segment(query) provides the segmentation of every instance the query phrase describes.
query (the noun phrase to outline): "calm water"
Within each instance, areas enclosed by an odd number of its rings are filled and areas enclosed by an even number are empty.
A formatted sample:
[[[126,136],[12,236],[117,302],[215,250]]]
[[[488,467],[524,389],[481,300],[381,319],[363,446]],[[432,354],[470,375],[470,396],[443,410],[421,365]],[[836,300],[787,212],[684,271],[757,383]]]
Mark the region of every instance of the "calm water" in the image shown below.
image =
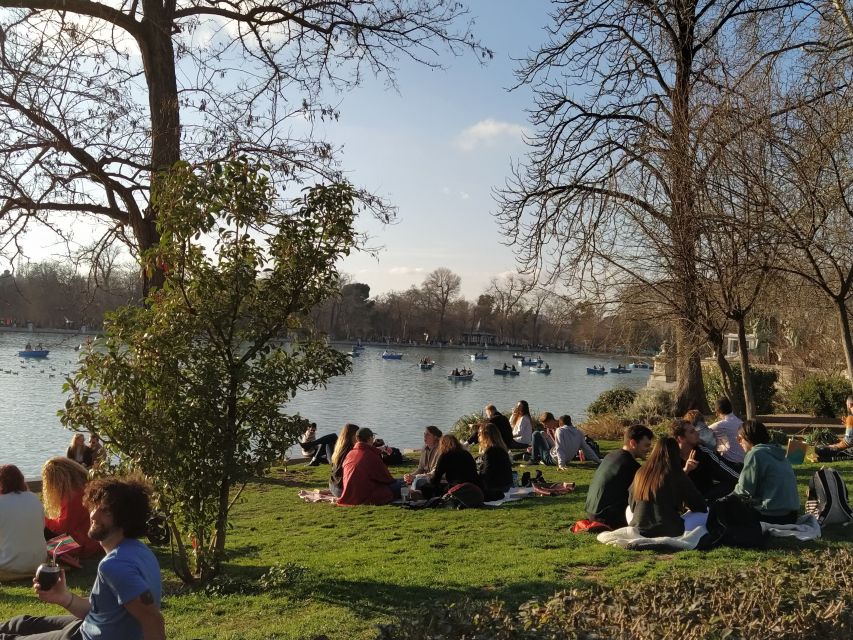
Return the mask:
[[[600,357],[563,354],[542,354],[553,370],[550,375],[531,374],[525,367],[517,377],[495,376],[492,369],[513,362],[511,351],[488,350],[488,360],[471,362],[467,353],[454,349],[401,348],[403,359],[398,361],[381,360],[382,348],[366,347],[361,357],[355,359],[351,374],[330,381],[329,388],[299,393],[288,409],[317,422],[319,435],[338,430],[346,421],[371,427],[390,444],[402,448],[420,446],[423,427],[432,424],[446,430],[463,414],[481,410],[487,403],[493,403],[502,411],[508,411],[520,399],[528,400],[533,412],[548,410],[557,415],[569,412],[577,422],[583,419],[586,407],[604,390],[619,385],[639,388],[645,385],[649,372],[638,370],[626,375],[587,376],[584,369],[595,364],[616,365],[616,361]],[[0,463],[16,463],[27,476],[37,476],[45,459],[64,453],[71,434],[60,426],[56,413],[63,405],[62,383],[77,361],[76,347],[83,337],[46,334],[0,333],[0,443]],[[29,339],[34,345],[40,341],[51,350],[49,359],[22,363],[16,354]],[[449,370],[466,365],[476,373],[472,382],[455,382],[445,379]],[[424,355],[438,362],[432,371],[421,371],[416,363]]]

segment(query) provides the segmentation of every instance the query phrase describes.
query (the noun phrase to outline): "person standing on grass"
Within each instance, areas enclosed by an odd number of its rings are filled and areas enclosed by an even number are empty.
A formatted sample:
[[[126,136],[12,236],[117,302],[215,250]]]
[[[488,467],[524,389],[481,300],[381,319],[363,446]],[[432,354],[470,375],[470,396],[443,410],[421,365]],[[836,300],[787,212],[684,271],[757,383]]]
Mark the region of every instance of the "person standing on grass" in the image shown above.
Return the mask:
[[[165,640],[165,624],[160,609],[161,587],[160,567],[154,553],[137,538],[145,534],[150,508],[148,487],[137,481],[103,478],[88,484],[83,500],[90,514],[89,537],[99,541],[106,555],[99,563],[96,580],[87,599],[68,591],[63,570],[57,583],[44,592],[34,578],[34,588],[40,600],[63,607],[70,615],[42,617],[19,616],[0,624],[0,640],[16,640],[28,638],[32,640]]]
[[[572,460],[578,455],[578,451],[583,451],[586,460],[597,464],[601,462],[597,454],[586,442],[586,437],[583,432],[572,424],[571,416],[563,415],[558,422],[559,426],[555,433],[555,443],[551,453],[552,458],[561,470],[567,467]]]
[[[654,435],[648,427],[636,423],[625,430],[623,447],[606,455],[596,470],[591,482],[585,504],[588,520],[596,522],[600,522],[613,529],[627,527],[627,521],[625,512],[628,505],[628,491],[640,466],[638,459],[645,459],[651,449]]]
[[[718,420],[708,427],[716,436],[717,445],[716,450],[725,460],[736,465],[739,472],[743,464],[745,452],[737,440],[738,430],[743,423],[733,412],[731,401],[724,396],[717,400],[715,410]]]

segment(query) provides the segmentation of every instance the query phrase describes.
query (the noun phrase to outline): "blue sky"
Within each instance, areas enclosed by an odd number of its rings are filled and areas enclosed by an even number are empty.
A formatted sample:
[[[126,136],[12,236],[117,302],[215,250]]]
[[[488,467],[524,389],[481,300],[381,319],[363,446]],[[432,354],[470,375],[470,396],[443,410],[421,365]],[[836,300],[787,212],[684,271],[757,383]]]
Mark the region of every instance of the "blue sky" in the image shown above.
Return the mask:
[[[369,233],[371,246],[380,248],[378,259],[367,254],[352,255],[340,267],[356,280],[369,284],[373,295],[421,283],[430,271],[444,266],[461,275],[463,294],[473,300],[485,289],[490,278],[515,270],[513,251],[501,243],[501,235],[492,214],[496,208],[491,190],[504,184],[513,160],[525,152],[522,136],[527,123],[525,109],[532,103],[531,93],[525,88],[510,92],[517,60],[546,39],[548,0],[469,0],[468,4],[478,38],[495,53],[494,59],[482,65],[472,53],[457,57],[447,54],[441,59],[446,69],[431,69],[406,60],[398,61],[397,90],[388,87],[384,78],[366,78],[361,86],[343,96],[327,95],[328,102],[339,105],[341,120],[327,124],[317,132],[336,146],[343,146],[342,165],[353,182],[382,196],[399,209],[396,224],[385,226],[365,217],[360,220],[360,230]],[[69,249],[43,230],[33,229],[26,235],[25,248],[28,259],[62,258]],[[76,243],[88,244],[91,233],[87,224],[74,225]]]
[[[383,247],[377,260],[365,254],[347,258],[342,269],[371,287],[372,294],[403,289],[420,282],[434,268],[447,267],[461,276],[464,295],[472,300],[484,290],[490,278],[515,269],[513,251],[501,243],[501,234],[492,214],[496,208],[491,189],[504,185],[512,160],[525,152],[522,133],[527,124],[525,109],[531,104],[531,93],[525,88],[510,92],[506,91],[514,82],[515,61],[543,42],[549,2],[542,0],[473,0],[469,4],[479,38],[495,52],[495,58],[484,66],[471,56],[445,58],[446,70],[434,70],[411,64],[402,65],[398,74],[399,93],[386,89],[381,81],[368,81],[341,103],[342,120],[326,130],[329,139],[344,146],[343,163],[353,181],[389,198],[399,209],[397,223],[386,227],[363,219],[360,225],[373,236],[373,244]]]

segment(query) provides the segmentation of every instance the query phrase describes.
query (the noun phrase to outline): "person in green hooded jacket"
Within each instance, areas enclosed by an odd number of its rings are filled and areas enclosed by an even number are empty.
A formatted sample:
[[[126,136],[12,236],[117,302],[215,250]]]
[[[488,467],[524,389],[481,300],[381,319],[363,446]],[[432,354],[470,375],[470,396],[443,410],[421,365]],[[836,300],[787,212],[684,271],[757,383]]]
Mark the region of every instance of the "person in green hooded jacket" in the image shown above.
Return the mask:
[[[776,524],[793,524],[797,521],[800,505],[795,476],[791,463],[787,459],[785,450],[780,445],[770,442],[770,436],[764,424],[753,420],[746,420],[738,430],[737,439],[745,452],[744,465],[733,493],[748,498],[751,507],[756,510],[761,521]]]

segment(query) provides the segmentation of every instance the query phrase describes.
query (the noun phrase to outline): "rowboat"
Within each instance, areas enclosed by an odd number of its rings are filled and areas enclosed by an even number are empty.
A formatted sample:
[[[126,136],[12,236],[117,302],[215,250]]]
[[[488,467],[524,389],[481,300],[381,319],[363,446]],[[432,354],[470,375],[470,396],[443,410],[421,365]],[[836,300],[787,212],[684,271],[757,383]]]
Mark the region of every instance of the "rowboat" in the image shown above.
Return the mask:
[[[18,351],[18,357],[23,358],[34,358],[36,359],[47,358],[50,352],[49,350],[33,350],[32,349],[28,350]]]
[[[631,369],[622,367],[621,366],[619,367],[611,367],[610,370],[611,373],[620,374],[626,374],[631,373]]]
[[[650,367],[649,363],[643,362],[637,362],[627,365],[631,369],[649,369]]]
[[[494,373],[495,375],[506,376],[516,376],[520,375],[520,371],[516,370],[509,369],[495,368]]]
[[[544,362],[541,358],[527,357],[523,357],[518,360],[520,366],[535,366],[540,365]]]
[[[604,369],[595,368],[591,368],[587,367],[586,369],[587,375],[607,375],[608,372]]]
[[[529,369],[530,373],[535,373],[547,375],[551,374],[551,368],[547,365],[543,366],[531,366]]]
[[[431,359],[427,359],[427,360],[419,362],[418,365],[421,370],[430,370],[435,366],[435,362]]]
[[[481,353],[473,353],[475,354],[470,354],[470,358],[472,361],[481,360],[487,360],[488,358],[487,354]]]
[[[355,349],[354,349],[349,352],[346,353],[346,355],[353,358],[361,356],[361,352]]]
[[[382,358],[388,360],[401,360],[404,354],[400,353],[384,351],[381,355]]]
[[[473,380],[474,375],[472,371],[471,373],[463,375],[447,375],[447,380],[458,381],[469,381]]]

